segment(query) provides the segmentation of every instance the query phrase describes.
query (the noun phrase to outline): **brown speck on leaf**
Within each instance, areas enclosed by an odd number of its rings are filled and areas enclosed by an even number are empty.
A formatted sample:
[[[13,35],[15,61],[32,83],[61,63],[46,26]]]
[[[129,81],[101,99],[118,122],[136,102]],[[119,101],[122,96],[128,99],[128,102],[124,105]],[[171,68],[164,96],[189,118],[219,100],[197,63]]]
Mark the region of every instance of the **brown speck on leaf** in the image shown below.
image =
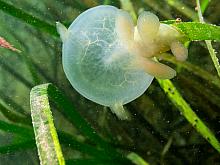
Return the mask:
[[[16,52],[21,53],[21,51],[13,47],[13,45],[12,45],[8,42],[2,37],[0,37],[0,47],[2,47],[8,49],[9,49]]]

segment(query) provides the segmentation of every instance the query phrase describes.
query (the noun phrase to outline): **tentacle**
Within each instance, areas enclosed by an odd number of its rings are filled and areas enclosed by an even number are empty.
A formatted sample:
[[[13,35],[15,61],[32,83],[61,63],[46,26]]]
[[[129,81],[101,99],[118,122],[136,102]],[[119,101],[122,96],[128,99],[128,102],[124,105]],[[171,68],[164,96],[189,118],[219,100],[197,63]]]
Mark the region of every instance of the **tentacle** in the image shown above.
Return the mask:
[[[137,60],[137,61],[136,65],[141,68],[145,70],[145,72],[157,78],[162,79],[170,79],[174,77],[175,75],[176,77],[176,71],[170,67],[161,63],[154,61],[148,58],[140,58],[140,56]]]
[[[59,34],[61,38],[61,39],[63,43],[66,39],[68,35],[68,30],[64,25],[59,22],[56,22],[56,27]]]
[[[178,41],[175,41],[171,43],[170,48],[172,52],[176,58],[177,60],[181,61],[185,61],[187,59],[188,55],[188,50],[182,43]]]
[[[110,107],[111,111],[115,114],[116,114],[117,117],[122,120],[130,120],[131,118],[131,116],[129,112],[125,110],[122,104],[123,103],[116,103]]]
[[[134,24],[131,16],[126,11],[120,10],[119,10],[117,14],[115,25],[116,27],[116,31],[121,41],[124,42],[133,41],[134,39]]]
[[[144,11],[145,12],[142,12],[138,18],[137,24],[137,28],[140,36],[141,38],[144,42],[146,44],[153,41],[156,37],[160,26],[159,18],[154,14],[153,13]]]

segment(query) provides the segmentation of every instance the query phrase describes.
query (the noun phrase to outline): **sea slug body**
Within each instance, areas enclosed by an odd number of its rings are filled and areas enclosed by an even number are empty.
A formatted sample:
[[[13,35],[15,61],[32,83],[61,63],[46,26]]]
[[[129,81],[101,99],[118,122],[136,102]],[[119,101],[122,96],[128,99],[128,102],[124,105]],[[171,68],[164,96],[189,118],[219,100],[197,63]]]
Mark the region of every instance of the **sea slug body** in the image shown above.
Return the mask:
[[[175,70],[164,64],[154,61],[153,58],[164,52],[171,50],[177,60],[184,61],[188,55],[188,51],[181,42],[183,35],[172,26],[160,23],[157,16],[150,12],[142,12],[139,16],[135,27],[131,17],[127,12],[112,6],[104,6],[93,7],[79,15],[73,22],[67,30],[61,23],[57,23],[57,28],[63,42],[62,57],[64,71],[68,79],[74,88],[82,95],[90,100],[102,105],[107,106],[121,119],[125,119],[129,118],[128,113],[124,110],[123,105],[132,101],[144,93],[151,83],[154,77],[165,79],[173,78],[176,74]]]

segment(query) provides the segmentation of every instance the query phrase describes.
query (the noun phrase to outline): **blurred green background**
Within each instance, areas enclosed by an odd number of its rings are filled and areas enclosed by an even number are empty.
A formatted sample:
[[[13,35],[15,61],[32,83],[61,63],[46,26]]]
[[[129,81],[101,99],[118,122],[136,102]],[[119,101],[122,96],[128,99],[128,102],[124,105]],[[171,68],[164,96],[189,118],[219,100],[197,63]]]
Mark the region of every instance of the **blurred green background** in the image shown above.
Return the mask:
[[[114,147],[125,153],[134,152],[138,154],[148,162],[153,165],[162,164],[178,164],[182,165],[191,164],[200,164],[215,165],[220,164],[220,158],[219,154],[186,120],[179,112],[177,107],[171,102],[161,88],[155,79],[148,89],[141,97],[126,105],[127,110],[135,117],[130,121],[121,121],[105,107],[96,104],[86,99],[76,92],[66,78],[62,68],[61,57],[61,42],[59,38],[44,32],[42,29],[32,26],[28,23],[12,16],[4,11],[0,10],[0,36],[6,39],[23,53],[17,53],[1,48],[0,49],[0,120],[18,125],[30,125],[31,119],[30,114],[29,95],[31,88],[36,85],[50,82],[55,85],[69,97],[79,113],[91,124],[96,131]],[[185,67],[173,60],[166,59],[163,61],[177,70],[178,74],[172,81],[183,97],[197,114],[213,132],[219,140],[220,138],[220,84],[218,85],[220,81],[208,51],[204,42],[191,42],[189,46],[189,57],[186,63],[190,64]],[[27,0],[1,0],[0,3],[5,2],[41,20],[54,26],[56,21],[69,25],[78,15],[87,9],[97,5],[106,4],[112,5],[122,8],[123,0]],[[136,14],[144,10],[150,11],[154,13],[162,20],[166,20],[180,18],[184,21],[194,21],[198,20],[195,8],[197,2],[185,0],[176,1],[164,0],[131,0]],[[22,138],[11,132],[2,131],[0,130],[0,165],[11,164],[21,165],[26,164],[39,164],[36,146],[32,145],[25,147],[20,146],[15,149],[1,147],[2,146],[9,146],[17,142],[21,142]],[[84,138],[74,126],[66,120],[64,116],[54,107],[53,114],[55,125],[58,130],[62,130],[70,134],[80,141],[84,141]],[[220,21],[220,5],[219,0],[209,0],[207,4],[207,8],[204,12],[204,17],[206,22],[219,25]],[[65,159],[87,158],[87,155],[61,143],[63,152]],[[196,70],[189,71],[188,66],[198,66],[201,69],[207,71],[208,75],[206,80],[195,74]],[[7,116],[8,111],[25,116],[23,121],[10,120]],[[213,46],[219,59],[220,44],[213,41]],[[213,85],[213,81],[208,78],[209,74],[216,79],[217,85]],[[4,111],[4,107],[9,110]],[[202,71],[198,74],[204,74]]]

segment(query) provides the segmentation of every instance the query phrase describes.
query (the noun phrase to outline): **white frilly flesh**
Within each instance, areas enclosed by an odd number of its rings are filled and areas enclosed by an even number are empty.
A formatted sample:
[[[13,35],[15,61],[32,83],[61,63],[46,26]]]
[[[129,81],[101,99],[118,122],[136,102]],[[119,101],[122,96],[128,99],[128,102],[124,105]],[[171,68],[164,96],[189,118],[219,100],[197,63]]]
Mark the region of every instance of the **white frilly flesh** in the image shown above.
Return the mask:
[[[129,112],[125,110],[122,104],[121,103],[117,103],[113,105],[110,107],[110,108],[112,112],[113,113],[121,120],[130,120],[131,118],[131,116]]]

